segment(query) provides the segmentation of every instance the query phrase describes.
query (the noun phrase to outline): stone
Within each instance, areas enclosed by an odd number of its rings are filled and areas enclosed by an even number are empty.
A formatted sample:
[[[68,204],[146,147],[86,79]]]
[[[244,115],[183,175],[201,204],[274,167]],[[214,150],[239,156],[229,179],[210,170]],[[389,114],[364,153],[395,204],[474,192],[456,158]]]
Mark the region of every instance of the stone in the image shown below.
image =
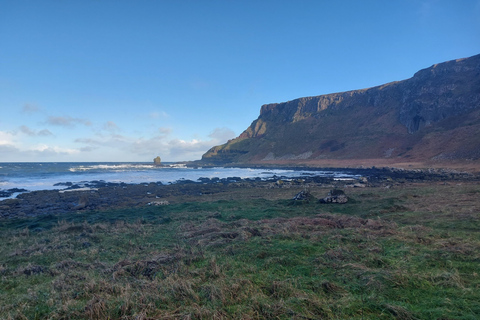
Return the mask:
[[[43,273],[45,272],[45,268],[41,266],[37,265],[28,265],[23,271],[24,274],[28,276]]]
[[[344,191],[337,189],[333,189],[328,193],[327,197],[324,198],[319,200],[320,203],[345,203],[348,201],[348,197],[345,195]]]
[[[153,201],[148,203],[147,205],[152,206],[152,205],[155,206],[162,206],[171,204],[168,202],[170,201],[165,200],[162,200],[158,201]]]
[[[292,198],[291,204],[308,203],[311,201],[315,201],[316,200],[314,196],[312,194],[305,190],[303,190],[299,192]]]

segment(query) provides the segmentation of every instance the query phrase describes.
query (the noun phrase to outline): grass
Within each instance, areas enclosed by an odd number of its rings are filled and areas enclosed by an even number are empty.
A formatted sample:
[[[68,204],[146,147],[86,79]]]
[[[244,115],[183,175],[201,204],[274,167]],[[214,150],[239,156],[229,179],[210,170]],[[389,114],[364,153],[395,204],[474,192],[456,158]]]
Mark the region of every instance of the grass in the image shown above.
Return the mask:
[[[167,206],[80,213],[0,221],[0,318],[5,319],[478,319],[480,315],[480,235],[479,230],[480,186],[474,183],[461,185],[399,185],[392,188],[362,188],[345,190],[351,201],[342,205],[313,203],[292,205],[286,194],[295,195],[295,190],[256,190],[254,199],[248,191],[235,188],[222,195],[227,198],[201,202],[180,202]],[[319,198],[329,190],[311,187],[311,192]]]

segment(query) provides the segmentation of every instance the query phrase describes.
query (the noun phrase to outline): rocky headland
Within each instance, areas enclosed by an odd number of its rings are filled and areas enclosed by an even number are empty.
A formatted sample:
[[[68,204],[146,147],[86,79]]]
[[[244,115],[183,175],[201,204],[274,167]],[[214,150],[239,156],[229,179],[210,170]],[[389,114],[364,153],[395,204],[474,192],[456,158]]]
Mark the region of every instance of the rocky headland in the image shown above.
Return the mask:
[[[204,154],[200,163],[216,165],[239,165],[243,164],[274,165],[303,165],[321,167],[389,166],[412,167],[470,167],[477,168],[480,157],[480,54],[472,57],[437,64],[417,72],[412,78],[366,89],[301,98],[286,102],[268,104],[261,106],[260,115],[241,135],[225,144],[214,147]]]

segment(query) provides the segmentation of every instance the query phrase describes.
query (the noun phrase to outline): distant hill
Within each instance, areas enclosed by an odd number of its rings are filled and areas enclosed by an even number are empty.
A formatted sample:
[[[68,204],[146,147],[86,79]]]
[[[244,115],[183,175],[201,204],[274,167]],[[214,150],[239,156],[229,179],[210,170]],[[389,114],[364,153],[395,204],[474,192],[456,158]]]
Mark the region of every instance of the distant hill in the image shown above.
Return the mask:
[[[417,72],[412,78],[371,88],[296,99],[287,102],[262,105],[259,117],[238,137],[222,145],[213,147],[203,155],[201,163],[217,165],[236,164],[282,164],[339,166],[364,164],[369,165],[401,163],[427,163],[459,161],[474,161],[480,159],[480,54],[472,57],[437,64]]]

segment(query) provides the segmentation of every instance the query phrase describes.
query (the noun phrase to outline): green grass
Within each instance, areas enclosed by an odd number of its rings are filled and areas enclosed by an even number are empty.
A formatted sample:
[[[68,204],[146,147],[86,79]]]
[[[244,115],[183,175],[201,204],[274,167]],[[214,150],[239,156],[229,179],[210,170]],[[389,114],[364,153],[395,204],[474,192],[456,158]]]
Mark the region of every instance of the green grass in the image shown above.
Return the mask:
[[[238,200],[179,203],[166,206],[46,216],[26,219],[0,221],[0,318],[5,319],[266,319],[478,319],[480,315],[480,265],[479,186],[473,185],[459,187],[420,185],[390,189],[373,188],[345,190],[352,200],[344,205],[323,205],[315,203],[291,205],[288,199],[271,200],[238,198]],[[321,195],[326,190],[311,190]],[[460,199],[463,203],[455,203],[451,199]]]

